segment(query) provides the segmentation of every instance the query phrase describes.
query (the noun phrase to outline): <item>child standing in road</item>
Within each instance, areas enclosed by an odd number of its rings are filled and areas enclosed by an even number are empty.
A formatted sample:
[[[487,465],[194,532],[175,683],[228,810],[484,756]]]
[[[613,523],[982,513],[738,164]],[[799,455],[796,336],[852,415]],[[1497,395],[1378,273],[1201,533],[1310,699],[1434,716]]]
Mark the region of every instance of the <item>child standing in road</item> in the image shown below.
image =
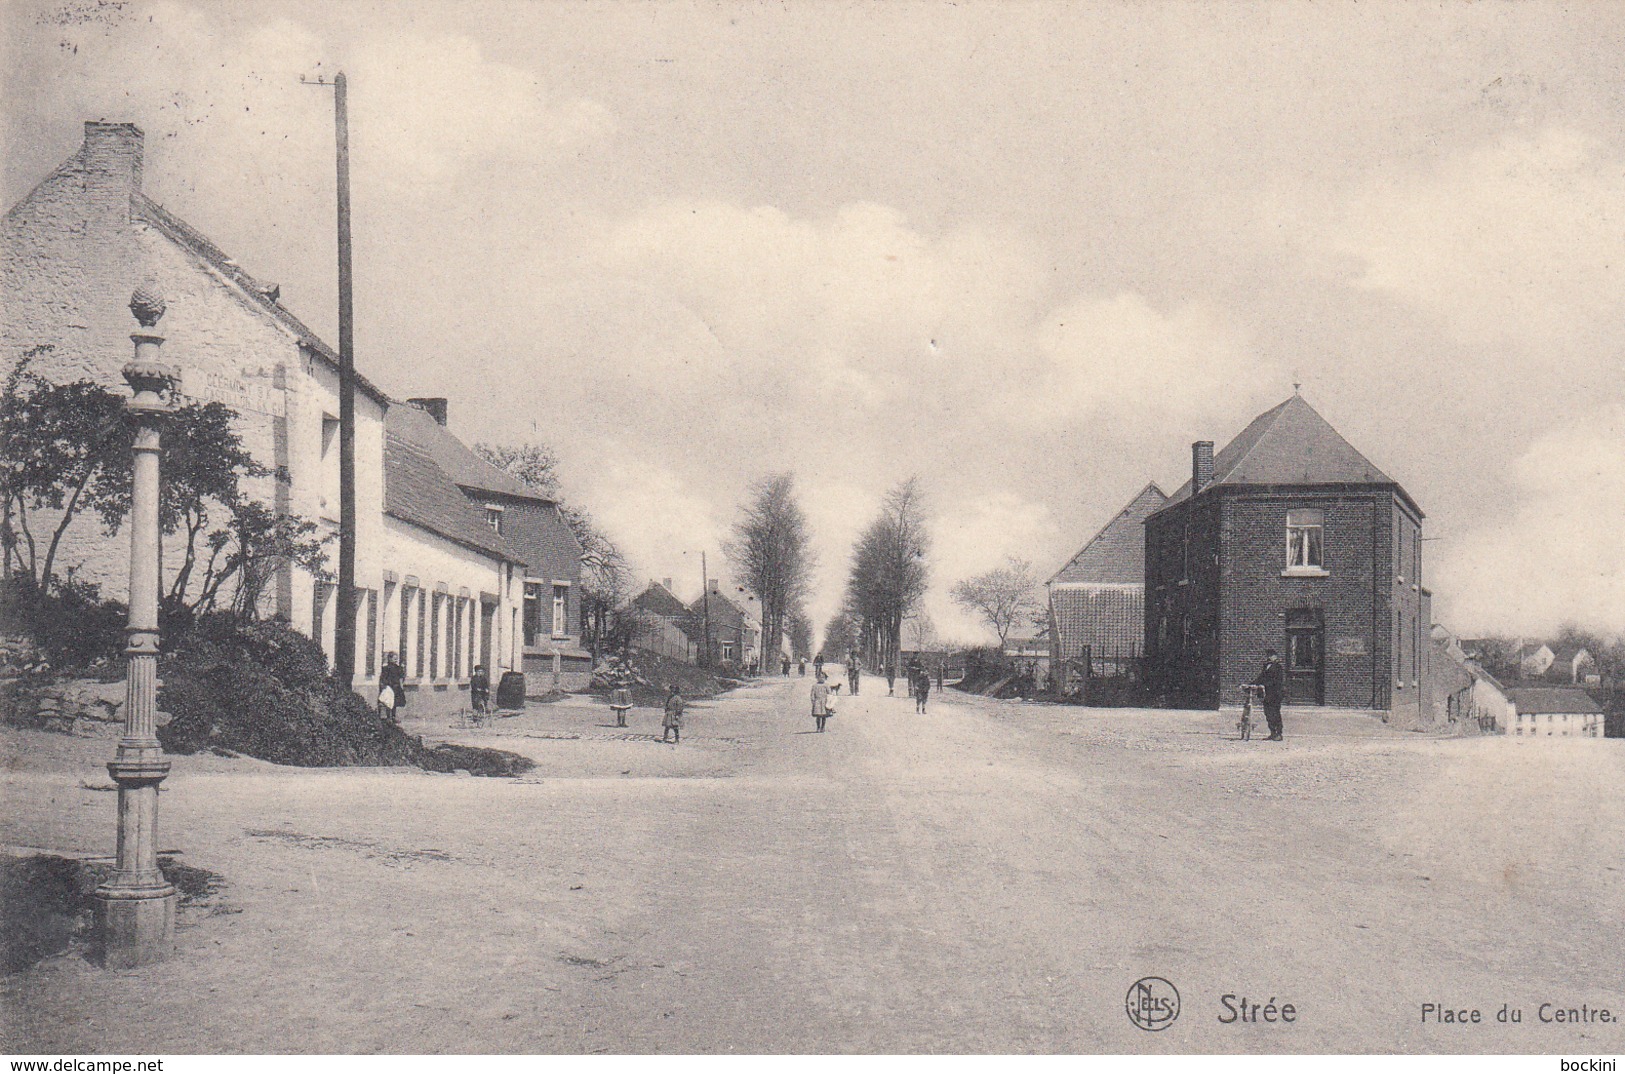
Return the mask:
[[[926,713],[928,699],[931,688],[931,680],[929,674],[922,669],[916,678],[914,686],[917,713]]]
[[[670,692],[665,704],[662,742],[679,743],[680,733],[685,705],[679,686],[675,683],[670,686]]]
[[[815,683],[811,690],[811,708],[818,733],[824,732],[826,721],[831,712],[830,701],[830,689],[823,674],[819,674]]]
[[[610,705],[615,714],[618,727],[627,727],[627,714],[632,707],[632,701],[629,688],[629,680],[625,675],[616,680],[616,684],[611,694]]]

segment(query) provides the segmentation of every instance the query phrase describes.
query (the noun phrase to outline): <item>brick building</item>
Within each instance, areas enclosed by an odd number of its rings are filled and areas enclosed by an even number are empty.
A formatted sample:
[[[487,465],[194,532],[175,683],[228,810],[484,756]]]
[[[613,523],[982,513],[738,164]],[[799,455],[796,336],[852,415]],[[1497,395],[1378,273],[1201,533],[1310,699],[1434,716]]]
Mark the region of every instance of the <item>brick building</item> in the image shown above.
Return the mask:
[[[1236,701],[1236,685],[1256,677],[1266,648],[1279,650],[1286,666],[1288,704],[1338,706],[1385,711],[1420,721],[1425,718],[1426,681],[1431,657],[1431,595],[1422,585],[1421,510],[1401,486],[1358,452],[1300,396],[1296,395],[1258,417],[1218,454],[1206,440],[1192,444],[1192,478],[1146,520],[1145,674],[1152,693],[1170,703],[1207,707]]]
[[[1093,537],[1046,583],[1050,648],[1050,669],[1061,689],[1071,694],[1081,687],[1081,680],[1093,675],[1128,675],[1138,668],[1144,640],[1145,518],[1165,504],[1168,498],[1156,484],[1149,484]]]

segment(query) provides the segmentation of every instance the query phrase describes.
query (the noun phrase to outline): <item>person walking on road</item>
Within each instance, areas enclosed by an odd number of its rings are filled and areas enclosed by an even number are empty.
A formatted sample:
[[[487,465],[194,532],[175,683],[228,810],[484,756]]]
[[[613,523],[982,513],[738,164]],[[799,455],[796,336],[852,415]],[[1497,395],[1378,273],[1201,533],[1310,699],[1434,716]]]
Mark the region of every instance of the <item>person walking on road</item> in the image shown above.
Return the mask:
[[[849,654],[847,663],[848,685],[850,695],[857,696],[859,692],[860,678],[859,656],[855,651]]]
[[[662,742],[670,742],[674,744],[680,742],[680,733],[685,707],[685,703],[677,683],[670,685],[670,692],[665,704]]]
[[[805,677],[806,669],[806,660],[804,656],[798,660],[798,677]]]
[[[384,665],[379,674],[379,713],[392,722],[398,723],[398,712],[404,703],[404,670],[395,653],[386,653]]]
[[[1284,696],[1284,670],[1278,652],[1272,648],[1265,650],[1265,664],[1253,684],[1263,688],[1262,700],[1269,731],[1267,741],[1283,741],[1282,703]]]
[[[825,657],[821,651],[815,657],[814,662],[815,676],[821,678],[824,676]]]
[[[630,684],[629,678],[623,675],[616,680],[616,684],[611,694],[610,705],[615,714],[617,726],[623,728],[627,726],[627,714],[633,706],[629,688]]]
[[[811,690],[811,710],[815,721],[817,732],[821,733],[825,732],[825,723],[832,711],[830,703],[830,690],[824,675],[819,674]]]
[[[927,712],[927,703],[931,688],[931,677],[922,669],[913,681],[913,691],[916,702],[916,712],[922,714]]]
[[[888,686],[888,696],[894,696],[894,688],[897,675],[897,670],[894,664],[888,664],[886,671],[886,679]]]

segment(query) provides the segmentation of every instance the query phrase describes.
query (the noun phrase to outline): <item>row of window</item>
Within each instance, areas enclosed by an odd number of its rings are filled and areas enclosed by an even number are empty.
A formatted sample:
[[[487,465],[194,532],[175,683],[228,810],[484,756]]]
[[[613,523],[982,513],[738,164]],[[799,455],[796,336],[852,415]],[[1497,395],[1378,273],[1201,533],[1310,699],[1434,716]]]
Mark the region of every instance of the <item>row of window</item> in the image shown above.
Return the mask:
[[[1544,725],[1538,714],[1517,714],[1514,730],[1515,735],[1539,735],[1543,725],[1547,736],[1602,737],[1603,721],[1599,714],[1566,714],[1544,714]]]

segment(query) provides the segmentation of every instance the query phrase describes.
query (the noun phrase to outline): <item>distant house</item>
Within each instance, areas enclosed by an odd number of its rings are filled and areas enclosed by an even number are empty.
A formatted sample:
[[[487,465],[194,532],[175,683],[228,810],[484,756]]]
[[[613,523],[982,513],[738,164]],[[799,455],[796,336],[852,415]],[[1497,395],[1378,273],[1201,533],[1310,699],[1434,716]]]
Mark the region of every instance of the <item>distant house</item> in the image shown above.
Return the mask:
[[[1549,666],[1543,674],[1545,678],[1573,685],[1596,684],[1601,681],[1596,661],[1587,649],[1577,644],[1570,643],[1557,646],[1552,650],[1553,658]]]
[[[648,586],[629,603],[636,614],[637,625],[632,640],[632,646],[686,663],[697,663],[700,657],[700,642],[703,632],[686,605],[673,593],[671,578],[660,581],[651,580]]]
[[[702,652],[705,646],[704,635],[708,629],[713,661],[719,666],[730,665],[740,669],[751,669],[757,665],[761,632],[760,617],[749,607],[756,602],[741,590],[736,590],[737,599],[724,594],[717,579],[709,579],[706,593],[688,605],[688,610],[702,625]]]
[[[1554,651],[1544,643],[1535,642],[1522,645],[1519,649],[1517,657],[1521,677],[1525,679],[1538,679],[1544,676],[1554,663],[1556,658]]]
[[[1046,689],[1050,680],[1051,668],[1051,643],[1047,630],[1034,632],[1029,630],[1018,634],[1013,632],[1007,635],[1002,650],[1003,655],[1013,664],[1031,673],[1036,689]]]
[[[1155,483],[1147,485],[1046,583],[1050,647],[1050,668],[1064,692],[1075,693],[1086,676],[1124,674],[1137,665],[1144,644],[1145,519],[1166,503],[1166,496]]]
[[[1506,692],[1516,707],[1516,719],[1511,733],[1515,736],[1600,738],[1604,736],[1605,719],[1602,707],[1584,690],[1578,687],[1539,686],[1535,687],[1512,687]]]
[[[1484,733],[1509,734],[1516,723],[1516,709],[1501,683],[1468,654],[1462,642],[1443,627],[1435,625],[1432,631],[1433,660],[1429,682],[1431,714],[1435,723],[1442,722],[1464,728],[1474,728]]]
[[[580,579],[582,548],[554,499],[541,495],[477,454],[450,432],[448,401],[443,398],[420,398],[390,408],[384,422],[389,445],[409,445],[427,455],[462,493],[485,528],[499,535],[506,547],[516,552],[523,567],[519,631],[522,642],[522,662],[529,693],[542,695],[557,684],[564,689],[582,689],[591,678],[591,654],[582,648]]]
[[[1208,707],[1236,700],[1236,685],[1256,677],[1267,648],[1283,656],[1288,704],[1331,705],[1405,713],[1425,721],[1425,682],[1431,657],[1431,594],[1422,584],[1422,511],[1404,488],[1360,453],[1296,393],[1256,419],[1216,455],[1208,440],[1192,444],[1192,478],[1146,520],[1145,677],[1153,693],[1172,703]]]

